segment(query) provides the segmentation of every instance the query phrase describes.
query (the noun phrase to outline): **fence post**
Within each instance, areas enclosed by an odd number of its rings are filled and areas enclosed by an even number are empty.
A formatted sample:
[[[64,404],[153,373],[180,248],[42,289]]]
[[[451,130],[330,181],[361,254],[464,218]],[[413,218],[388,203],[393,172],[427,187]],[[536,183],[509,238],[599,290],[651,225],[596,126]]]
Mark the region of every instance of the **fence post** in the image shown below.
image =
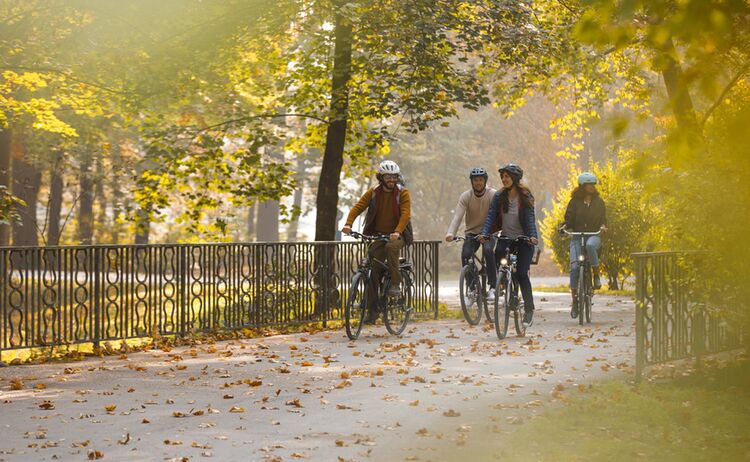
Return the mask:
[[[636,383],[641,383],[643,371],[645,364],[645,315],[644,311],[645,307],[645,285],[647,282],[644,277],[644,270],[643,265],[646,260],[645,258],[640,258],[635,256],[636,266],[636,343]]]
[[[323,256],[321,260],[321,287],[323,304],[322,322],[324,328],[328,327],[327,326],[328,311],[331,305],[330,288],[330,281],[331,277],[330,270],[330,259],[333,249],[332,244],[325,243],[321,245]]]
[[[94,321],[94,345],[98,348],[100,343],[101,337],[100,325],[102,317],[101,316],[101,307],[100,298],[101,294],[100,287],[100,268],[97,247],[92,246],[88,248],[91,250],[93,262],[93,299]]]
[[[440,247],[439,242],[433,242],[431,245],[434,254],[432,259],[433,265],[432,271],[434,276],[433,289],[433,299],[434,315],[434,319],[438,319],[439,315],[439,251]]]
[[[178,262],[178,270],[179,274],[177,296],[179,300],[179,324],[178,329],[180,337],[184,337],[186,333],[187,318],[186,309],[186,273],[187,269],[186,250],[186,245],[178,245],[178,250],[177,254]]]

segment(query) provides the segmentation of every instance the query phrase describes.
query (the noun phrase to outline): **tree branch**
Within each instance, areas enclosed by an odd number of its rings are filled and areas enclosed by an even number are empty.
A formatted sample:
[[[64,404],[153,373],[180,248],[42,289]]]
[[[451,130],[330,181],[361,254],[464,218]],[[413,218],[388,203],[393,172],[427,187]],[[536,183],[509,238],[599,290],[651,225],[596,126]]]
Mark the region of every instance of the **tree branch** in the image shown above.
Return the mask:
[[[712,114],[717,108],[725,98],[729,92],[735,85],[738,81],[750,68],[750,61],[748,61],[740,69],[733,79],[726,85],[724,89],[720,95],[707,111],[702,118],[700,124],[701,130],[703,128]]]
[[[228,120],[223,122],[205,127],[198,131],[196,135],[209,130],[234,123],[246,121],[255,119],[268,118],[296,117],[313,119],[328,124],[328,121],[315,115],[291,113],[285,113],[281,114],[263,114]]]
[[[7,70],[14,70],[34,72],[39,72],[54,73],[62,75],[73,82],[79,83],[101,89],[110,93],[123,95],[128,94],[124,91],[111,88],[104,85],[76,78],[71,75],[70,71],[63,70],[54,68],[18,66],[3,65],[2,69]]]

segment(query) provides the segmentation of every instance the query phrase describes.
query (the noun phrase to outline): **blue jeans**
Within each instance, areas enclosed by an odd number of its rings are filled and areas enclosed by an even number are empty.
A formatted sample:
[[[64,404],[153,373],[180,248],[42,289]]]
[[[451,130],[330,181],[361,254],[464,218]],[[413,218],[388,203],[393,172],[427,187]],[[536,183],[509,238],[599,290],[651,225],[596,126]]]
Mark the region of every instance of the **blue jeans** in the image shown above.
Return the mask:
[[[578,280],[578,258],[582,253],[580,237],[572,236],[570,243],[570,287],[573,289],[577,288]],[[599,265],[598,251],[601,246],[601,240],[600,236],[586,236],[585,241],[586,250],[588,255],[589,261],[592,267],[598,267]]]

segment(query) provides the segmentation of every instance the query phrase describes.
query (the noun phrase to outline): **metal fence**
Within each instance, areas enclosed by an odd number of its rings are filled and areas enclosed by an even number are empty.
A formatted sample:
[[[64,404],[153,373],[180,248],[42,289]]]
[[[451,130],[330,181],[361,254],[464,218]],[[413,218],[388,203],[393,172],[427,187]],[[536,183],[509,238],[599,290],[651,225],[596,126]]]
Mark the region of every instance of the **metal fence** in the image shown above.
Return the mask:
[[[298,243],[198,244],[0,248],[0,350],[74,344],[165,335],[179,335],[223,329],[256,328],[342,320],[352,272],[367,254],[367,245],[355,242]],[[415,315],[436,317],[438,308],[438,241],[420,241],[407,248],[403,254],[414,263]]]
[[[713,301],[704,279],[705,275],[696,270],[701,267],[700,260],[706,259],[706,254],[695,252],[656,252],[633,254],[636,265],[636,380],[640,380],[645,368],[652,365],[694,357],[699,359],[702,355],[728,351],[743,346],[743,334],[740,328],[727,321],[726,313],[720,315],[721,308]]]

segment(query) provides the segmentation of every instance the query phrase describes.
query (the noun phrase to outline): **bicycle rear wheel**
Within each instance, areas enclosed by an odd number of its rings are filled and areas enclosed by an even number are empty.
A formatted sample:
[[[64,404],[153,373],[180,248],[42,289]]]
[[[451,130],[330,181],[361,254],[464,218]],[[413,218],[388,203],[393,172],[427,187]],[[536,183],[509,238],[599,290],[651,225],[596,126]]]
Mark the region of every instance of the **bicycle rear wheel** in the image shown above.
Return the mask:
[[[364,321],[367,305],[367,279],[363,273],[358,273],[353,276],[345,311],[345,326],[347,337],[352,340],[356,340],[360,334]]]
[[[480,276],[473,265],[467,263],[460,272],[459,281],[460,299],[462,311],[467,322],[473,326],[478,324],[481,319],[484,299],[483,294],[484,287]]]
[[[402,280],[400,296],[396,297],[387,296],[391,283],[389,277],[383,288],[384,291],[381,300],[385,300],[384,313],[384,323],[388,332],[393,335],[400,336],[408,323],[412,309],[413,287],[411,277],[408,271],[401,271]]]
[[[510,311],[511,283],[509,280],[507,272],[502,272],[499,277],[496,293],[496,297],[494,301],[494,306],[493,321],[498,338],[502,340],[506,337],[508,328]]]

